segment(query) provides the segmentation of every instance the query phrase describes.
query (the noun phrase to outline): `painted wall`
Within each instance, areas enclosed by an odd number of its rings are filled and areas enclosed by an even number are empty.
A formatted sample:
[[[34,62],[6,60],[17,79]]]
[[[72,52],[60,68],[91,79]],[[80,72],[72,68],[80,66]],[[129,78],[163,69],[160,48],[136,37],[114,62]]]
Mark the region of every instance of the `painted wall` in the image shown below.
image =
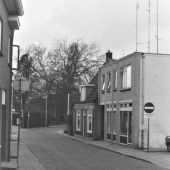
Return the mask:
[[[150,147],[153,148],[165,148],[165,137],[170,134],[170,55],[163,55],[145,54],[144,63],[144,103],[151,102],[154,104],[155,108],[154,112],[154,116],[150,118]],[[146,148],[147,142],[147,118],[144,119],[145,133],[144,144]]]

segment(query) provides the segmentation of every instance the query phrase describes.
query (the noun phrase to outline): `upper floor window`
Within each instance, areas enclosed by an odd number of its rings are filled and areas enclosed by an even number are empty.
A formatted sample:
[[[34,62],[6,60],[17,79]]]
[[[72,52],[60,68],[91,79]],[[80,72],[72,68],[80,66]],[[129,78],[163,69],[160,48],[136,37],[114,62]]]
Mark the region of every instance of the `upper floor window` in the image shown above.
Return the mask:
[[[2,105],[6,105],[6,91],[4,90],[2,90]]]
[[[111,73],[107,73],[107,91],[110,91],[111,85]]]
[[[8,43],[8,64],[11,64],[11,38],[9,36]]]
[[[84,86],[82,86],[81,89],[80,101],[85,101],[86,97],[86,87]]]
[[[2,19],[0,17],[0,53],[2,53],[2,25],[3,27]]]
[[[106,90],[105,89],[105,75],[102,75],[102,91]]]
[[[131,88],[131,67],[129,64],[129,66],[122,68],[121,73],[121,87],[122,89],[126,89]]]
[[[114,70],[113,73],[113,89],[117,89],[117,70]]]

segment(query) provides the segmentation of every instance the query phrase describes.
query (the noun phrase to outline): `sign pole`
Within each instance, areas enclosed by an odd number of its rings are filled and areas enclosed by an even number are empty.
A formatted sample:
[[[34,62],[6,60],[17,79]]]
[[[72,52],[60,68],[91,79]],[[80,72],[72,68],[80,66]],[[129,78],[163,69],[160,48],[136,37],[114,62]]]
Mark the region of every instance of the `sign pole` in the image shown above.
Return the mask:
[[[149,153],[149,141],[150,133],[149,135],[150,129],[150,118],[148,116],[148,127],[147,140],[147,149]]]

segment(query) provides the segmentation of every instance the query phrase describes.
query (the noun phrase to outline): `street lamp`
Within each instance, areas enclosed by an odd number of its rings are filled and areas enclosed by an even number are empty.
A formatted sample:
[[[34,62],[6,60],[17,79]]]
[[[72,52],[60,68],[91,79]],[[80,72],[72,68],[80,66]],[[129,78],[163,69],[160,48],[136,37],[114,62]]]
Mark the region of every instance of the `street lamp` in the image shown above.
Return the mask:
[[[48,120],[48,113],[47,108],[48,110],[47,106],[48,100],[48,95],[46,95],[45,98],[46,99],[45,102],[46,100],[45,105],[45,127],[47,127],[48,123],[47,124]]]

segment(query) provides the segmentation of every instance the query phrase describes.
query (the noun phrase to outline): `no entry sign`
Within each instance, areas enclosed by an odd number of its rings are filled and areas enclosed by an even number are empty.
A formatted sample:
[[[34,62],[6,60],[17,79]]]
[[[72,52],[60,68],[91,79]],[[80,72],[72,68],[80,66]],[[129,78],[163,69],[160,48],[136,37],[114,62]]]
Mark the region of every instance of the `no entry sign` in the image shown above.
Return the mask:
[[[147,114],[149,117],[149,115],[152,116],[154,114],[150,114],[154,111],[155,108],[154,105],[150,102],[146,103],[144,106],[144,110]]]

